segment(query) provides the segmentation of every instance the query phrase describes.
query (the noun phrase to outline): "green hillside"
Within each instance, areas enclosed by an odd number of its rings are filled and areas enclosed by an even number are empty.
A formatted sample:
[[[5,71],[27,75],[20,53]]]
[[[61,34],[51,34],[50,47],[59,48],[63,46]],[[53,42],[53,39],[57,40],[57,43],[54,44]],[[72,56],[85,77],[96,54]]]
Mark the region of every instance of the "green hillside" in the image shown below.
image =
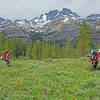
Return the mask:
[[[51,59],[47,59],[40,61],[23,59],[19,58],[21,59],[15,59],[11,61],[11,67],[7,67],[5,63],[2,61],[0,61],[0,100],[100,100],[100,70],[99,72],[100,63],[98,66],[98,70],[94,71],[96,72],[90,72],[89,70],[89,66],[90,68],[91,64],[89,64],[86,58],[70,59],[65,58],[63,59],[57,59],[53,60]]]

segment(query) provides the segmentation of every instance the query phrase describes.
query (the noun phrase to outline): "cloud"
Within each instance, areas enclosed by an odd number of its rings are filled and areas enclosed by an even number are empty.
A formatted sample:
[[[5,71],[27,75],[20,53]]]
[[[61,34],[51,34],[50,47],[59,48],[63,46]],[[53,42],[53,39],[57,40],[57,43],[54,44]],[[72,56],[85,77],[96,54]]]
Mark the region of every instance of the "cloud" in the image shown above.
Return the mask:
[[[68,8],[77,13],[81,16],[86,16],[92,13],[100,13],[100,8],[99,3],[100,5],[100,0],[0,0],[0,17],[5,17],[11,19],[19,19],[17,18],[21,19],[24,18],[31,19],[35,17],[40,15],[40,14],[48,12],[50,10],[57,9],[61,10],[63,8]]]

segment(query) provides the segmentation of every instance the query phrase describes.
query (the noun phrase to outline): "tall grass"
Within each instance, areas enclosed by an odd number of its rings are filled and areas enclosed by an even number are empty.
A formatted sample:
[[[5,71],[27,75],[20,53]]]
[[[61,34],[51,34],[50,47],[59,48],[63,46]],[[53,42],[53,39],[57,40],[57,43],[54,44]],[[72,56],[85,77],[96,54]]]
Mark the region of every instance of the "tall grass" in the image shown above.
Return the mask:
[[[73,59],[69,59],[65,58],[66,59],[57,59],[53,60],[51,59],[47,59],[42,61],[38,61],[23,59],[15,59],[11,61],[10,67],[7,67],[5,63],[2,61],[0,61],[0,99],[3,100],[100,100],[100,72],[99,70],[94,71],[96,72],[91,72],[87,69],[92,65],[88,63],[86,58]],[[98,66],[98,70],[100,68],[100,63]]]

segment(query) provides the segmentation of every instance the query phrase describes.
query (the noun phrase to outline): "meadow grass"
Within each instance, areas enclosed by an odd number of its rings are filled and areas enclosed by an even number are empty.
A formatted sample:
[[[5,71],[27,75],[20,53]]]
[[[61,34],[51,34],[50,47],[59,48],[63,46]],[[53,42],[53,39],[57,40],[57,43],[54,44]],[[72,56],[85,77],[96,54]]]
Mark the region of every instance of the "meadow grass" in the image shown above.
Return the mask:
[[[41,61],[35,60],[29,60],[22,58],[24,59],[19,58],[21,59],[15,59],[11,61],[11,67],[7,67],[5,63],[2,61],[0,61],[0,100],[100,100],[100,73],[99,68],[100,70],[100,63],[98,66],[98,70],[94,71],[95,72],[90,72],[89,69],[91,65],[92,64],[89,64],[86,58],[70,59],[66,58],[62,59],[46,59]]]

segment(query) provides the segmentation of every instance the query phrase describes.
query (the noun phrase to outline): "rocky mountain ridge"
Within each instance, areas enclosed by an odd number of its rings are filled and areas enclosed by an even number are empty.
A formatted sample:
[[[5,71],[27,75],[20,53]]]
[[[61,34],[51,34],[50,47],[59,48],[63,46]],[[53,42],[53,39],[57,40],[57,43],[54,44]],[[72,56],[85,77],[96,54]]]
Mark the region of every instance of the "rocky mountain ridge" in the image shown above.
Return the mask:
[[[38,17],[35,18],[31,20],[21,19],[23,20],[16,19],[18,20],[12,21],[7,19],[1,18],[0,19],[0,32],[2,32],[9,38],[18,38],[22,40],[23,41],[27,41],[25,42],[32,40],[32,39],[34,35],[32,34],[36,33],[41,35],[42,34],[44,42],[45,41],[56,41],[61,44],[65,44],[67,42],[65,41],[70,41],[74,42],[78,35],[78,31],[81,23],[83,19],[77,14],[69,9],[65,8],[64,8],[60,11],[57,9],[49,11],[48,13],[42,14]],[[86,17],[88,18],[84,19],[88,22],[87,23],[92,30],[91,35],[92,33],[92,39],[94,42],[95,43],[100,42],[100,19],[99,14],[93,14]]]

